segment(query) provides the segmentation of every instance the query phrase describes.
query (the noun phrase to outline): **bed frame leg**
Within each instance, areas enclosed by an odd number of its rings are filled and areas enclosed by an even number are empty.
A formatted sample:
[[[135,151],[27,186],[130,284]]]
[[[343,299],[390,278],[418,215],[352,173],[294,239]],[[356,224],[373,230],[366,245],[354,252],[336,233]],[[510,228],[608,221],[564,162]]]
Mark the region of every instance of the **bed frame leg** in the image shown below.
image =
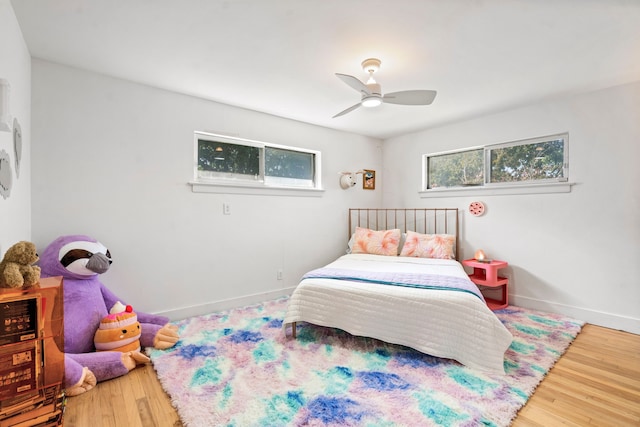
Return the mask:
[[[291,323],[292,331],[292,338],[295,339],[296,339],[297,326],[295,321]]]

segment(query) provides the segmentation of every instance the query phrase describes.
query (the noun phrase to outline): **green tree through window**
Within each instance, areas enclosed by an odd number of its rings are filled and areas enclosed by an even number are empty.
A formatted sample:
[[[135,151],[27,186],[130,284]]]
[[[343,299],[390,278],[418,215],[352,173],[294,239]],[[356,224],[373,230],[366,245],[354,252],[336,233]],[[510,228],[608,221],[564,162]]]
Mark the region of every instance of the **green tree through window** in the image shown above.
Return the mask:
[[[564,167],[564,139],[557,139],[545,142],[491,149],[491,182],[501,182],[530,181],[563,177]]]
[[[266,175],[276,177],[302,179],[310,180],[313,179],[314,171],[313,157],[306,153],[302,153],[291,150],[267,147],[265,151]]]
[[[499,184],[523,183],[530,182],[568,180],[568,133],[519,141],[451,152],[424,155],[423,174],[425,181],[424,190],[431,189]]]
[[[225,173],[232,173],[244,175],[252,175],[257,176],[259,173],[259,148],[251,146],[232,144],[216,141],[199,140],[198,149],[198,170]]]
[[[474,150],[445,154],[428,157],[428,188],[451,187],[477,185],[482,185],[484,181],[484,174],[483,149]]]

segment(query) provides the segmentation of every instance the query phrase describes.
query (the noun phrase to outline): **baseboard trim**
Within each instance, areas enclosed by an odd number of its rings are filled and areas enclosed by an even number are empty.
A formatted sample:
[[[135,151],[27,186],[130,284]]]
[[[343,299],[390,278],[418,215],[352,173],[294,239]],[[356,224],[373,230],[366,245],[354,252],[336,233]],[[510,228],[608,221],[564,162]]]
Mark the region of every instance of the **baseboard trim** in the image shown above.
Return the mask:
[[[208,314],[229,309],[251,305],[290,295],[296,287],[285,288],[254,294],[239,297],[216,301],[209,302],[202,304],[155,313],[157,314],[169,317],[172,321],[184,319],[190,317]]]
[[[509,295],[509,302],[514,305],[537,310],[561,314],[596,325],[628,332],[640,335],[640,319],[631,317],[573,306],[542,300],[515,295]]]

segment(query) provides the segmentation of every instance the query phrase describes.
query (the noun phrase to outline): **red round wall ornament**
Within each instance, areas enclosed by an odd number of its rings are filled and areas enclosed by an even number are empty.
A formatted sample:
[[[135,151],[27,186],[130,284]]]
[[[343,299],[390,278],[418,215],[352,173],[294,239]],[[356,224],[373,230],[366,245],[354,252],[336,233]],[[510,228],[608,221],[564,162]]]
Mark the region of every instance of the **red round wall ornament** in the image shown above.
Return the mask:
[[[483,203],[479,201],[474,201],[476,202],[471,202],[469,206],[469,211],[472,215],[477,216],[478,216],[482,215],[485,211],[485,207]]]

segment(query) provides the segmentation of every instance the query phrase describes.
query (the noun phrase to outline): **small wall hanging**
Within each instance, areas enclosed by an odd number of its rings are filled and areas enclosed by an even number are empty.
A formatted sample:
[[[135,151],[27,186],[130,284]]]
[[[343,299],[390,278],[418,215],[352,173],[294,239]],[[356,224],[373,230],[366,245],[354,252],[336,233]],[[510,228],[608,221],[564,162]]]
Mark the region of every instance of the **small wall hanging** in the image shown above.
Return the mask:
[[[0,150],[0,195],[6,200],[9,196],[11,191],[12,185],[12,173],[10,159],[8,153],[4,150]]]
[[[20,169],[20,165],[22,153],[22,134],[21,127],[17,119],[18,118],[14,118],[13,123],[13,137],[15,157],[15,165],[16,177],[19,178]]]
[[[11,132],[11,120],[10,111],[9,94],[10,86],[8,80],[4,79],[0,79],[0,131],[4,131]]]
[[[482,202],[478,201],[474,201],[476,202],[471,202],[469,206],[469,211],[472,215],[477,216],[481,216],[485,211],[485,206]]]
[[[340,178],[340,185],[342,189],[348,189],[356,185],[356,177],[355,173],[349,172],[342,172]]]

